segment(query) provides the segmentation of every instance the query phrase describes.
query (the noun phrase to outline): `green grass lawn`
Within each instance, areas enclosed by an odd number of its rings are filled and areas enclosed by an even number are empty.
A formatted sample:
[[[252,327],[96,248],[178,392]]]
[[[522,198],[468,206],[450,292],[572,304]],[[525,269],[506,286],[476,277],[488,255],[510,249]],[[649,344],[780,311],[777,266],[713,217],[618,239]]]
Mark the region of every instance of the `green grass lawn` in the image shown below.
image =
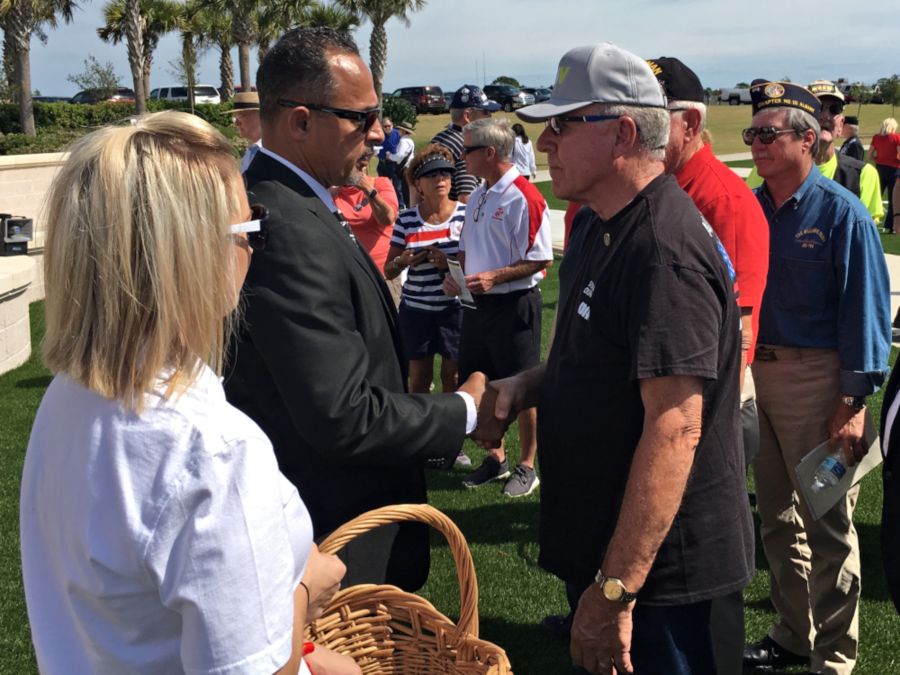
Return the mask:
[[[565,673],[568,662],[568,645],[545,636],[536,625],[545,614],[566,611],[562,583],[537,568],[537,529],[539,492],[517,501],[502,497],[500,484],[468,491],[459,484],[465,473],[461,471],[429,472],[430,502],[457,522],[469,541],[477,570],[480,592],[481,636],[506,648],[517,675]],[[30,425],[50,376],[34,355],[26,365],[0,377],[0,405],[5,413],[0,449],[0,623],[0,674],[28,674],[36,672],[23,600],[19,559],[18,514],[19,481]],[[863,572],[859,664],[855,672],[864,675],[892,675],[900,672],[897,638],[900,633],[900,621],[887,598],[878,539],[881,499],[880,469],[865,477],[855,518],[861,541]],[[434,564],[430,580],[422,592],[441,611],[455,618],[459,606],[458,587],[447,545],[434,534]],[[766,560],[758,547],[757,558],[758,571],[747,591],[747,639],[758,639],[765,633],[773,616],[767,596]],[[544,311],[543,332],[545,345],[556,306],[558,285],[555,265],[543,283]],[[43,325],[43,303],[32,304],[32,332],[36,352]],[[518,455],[518,439],[514,426],[505,440],[513,462]],[[480,462],[483,452],[467,441],[466,449],[476,464]],[[880,394],[871,405],[876,418],[880,412]]]

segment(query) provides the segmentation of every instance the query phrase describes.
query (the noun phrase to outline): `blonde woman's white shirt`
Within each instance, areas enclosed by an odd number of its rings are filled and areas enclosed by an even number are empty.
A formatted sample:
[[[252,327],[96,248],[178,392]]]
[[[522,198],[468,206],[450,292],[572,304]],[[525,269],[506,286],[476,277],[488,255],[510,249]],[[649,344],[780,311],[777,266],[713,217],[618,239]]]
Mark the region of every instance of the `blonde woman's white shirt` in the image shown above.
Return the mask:
[[[158,389],[139,416],[61,376],[53,378],[39,409],[27,451],[22,481],[20,523],[25,596],[38,663],[41,673],[214,673],[218,675],[273,673],[290,658],[293,623],[293,593],[303,573],[311,546],[313,525],[296,489],[279,472],[271,444],[254,422],[226,402],[221,382],[206,366],[197,382],[182,396],[166,402]]]

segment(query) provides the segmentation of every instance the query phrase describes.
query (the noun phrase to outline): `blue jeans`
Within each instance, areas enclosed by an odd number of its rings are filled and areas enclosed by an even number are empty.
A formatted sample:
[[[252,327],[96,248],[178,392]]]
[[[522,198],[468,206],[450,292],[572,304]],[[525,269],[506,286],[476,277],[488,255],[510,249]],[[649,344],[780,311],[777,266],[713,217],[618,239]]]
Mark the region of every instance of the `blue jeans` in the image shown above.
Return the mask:
[[[637,603],[634,610],[631,655],[635,675],[716,675],[716,670],[710,628],[710,600],[687,605],[667,606],[648,606]],[[580,675],[589,672],[573,665],[569,675]],[[567,584],[567,591],[570,601],[577,592],[576,588],[570,589]]]

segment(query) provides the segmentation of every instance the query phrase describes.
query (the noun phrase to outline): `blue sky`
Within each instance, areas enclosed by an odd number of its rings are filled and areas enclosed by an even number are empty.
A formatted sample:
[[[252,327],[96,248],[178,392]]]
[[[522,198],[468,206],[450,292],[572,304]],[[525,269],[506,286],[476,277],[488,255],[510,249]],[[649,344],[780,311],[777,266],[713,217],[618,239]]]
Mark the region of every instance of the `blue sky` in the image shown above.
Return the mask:
[[[480,84],[502,74],[512,76],[529,86],[550,84],[560,56],[570,47],[609,40],[646,58],[675,55],[696,71],[705,86],[717,88],[760,77],[775,79],[787,76],[798,82],[841,77],[869,82],[900,71],[897,42],[897,0],[869,0],[863,3],[829,0],[760,0],[736,2],[728,0],[430,0],[423,10],[412,15],[409,29],[394,19],[387,24],[389,43],[385,85],[387,91],[406,85],[434,84],[452,90],[464,83]],[[124,45],[106,45],[95,34],[102,21],[102,2],[84,0],[72,24],[50,31],[48,45],[32,40],[32,86],[45,95],[73,95],[77,89],[65,77],[82,71],[85,57],[92,54],[101,62],[111,61],[126,87],[131,85]],[[177,58],[180,49],[175,35],[164,37],[155,55],[151,86],[174,83],[169,63]],[[213,49],[201,56],[198,81],[218,85],[218,53]],[[354,34],[364,57],[368,61],[369,26],[365,24]]]

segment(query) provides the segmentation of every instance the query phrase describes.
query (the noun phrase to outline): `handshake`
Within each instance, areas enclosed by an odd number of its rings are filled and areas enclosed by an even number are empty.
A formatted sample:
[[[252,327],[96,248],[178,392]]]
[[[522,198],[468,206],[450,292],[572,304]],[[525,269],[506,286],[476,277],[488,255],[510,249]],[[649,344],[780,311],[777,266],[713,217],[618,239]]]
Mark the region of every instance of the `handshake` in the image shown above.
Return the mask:
[[[458,389],[473,396],[477,410],[477,424],[470,436],[481,448],[488,449],[499,447],[506,431],[521,410],[531,407],[536,403],[529,394],[528,377],[530,370],[511,377],[490,382],[482,372],[474,372]]]

